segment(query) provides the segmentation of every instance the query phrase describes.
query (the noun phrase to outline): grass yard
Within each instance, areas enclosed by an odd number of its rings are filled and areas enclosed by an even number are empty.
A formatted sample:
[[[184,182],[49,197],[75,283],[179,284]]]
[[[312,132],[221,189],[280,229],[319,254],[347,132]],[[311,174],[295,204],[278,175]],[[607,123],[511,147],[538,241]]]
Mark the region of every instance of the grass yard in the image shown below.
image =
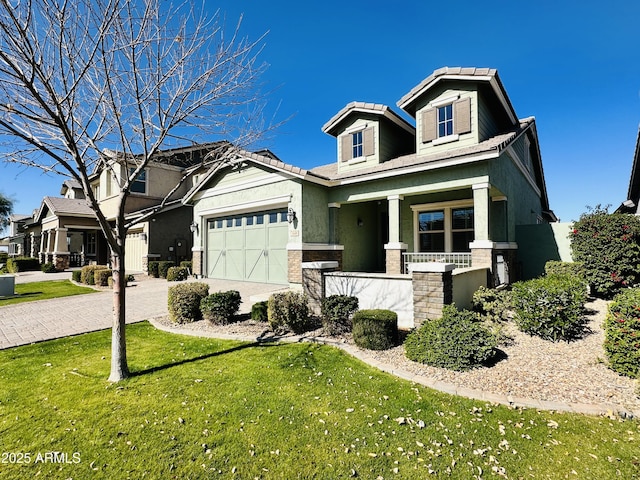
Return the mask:
[[[257,345],[167,334],[144,323],[127,326],[129,363],[135,376],[118,384],[108,384],[110,330],[0,351],[0,406],[1,478],[93,479],[308,478],[445,478],[623,479],[640,478],[640,422],[509,408],[442,394],[380,372],[331,347],[305,343]]]
[[[48,281],[34,282],[15,285],[15,289],[16,297],[0,298],[0,306],[15,304],[25,302],[55,298],[97,292],[93,288],[75,285],[70,280],[54,280]]]

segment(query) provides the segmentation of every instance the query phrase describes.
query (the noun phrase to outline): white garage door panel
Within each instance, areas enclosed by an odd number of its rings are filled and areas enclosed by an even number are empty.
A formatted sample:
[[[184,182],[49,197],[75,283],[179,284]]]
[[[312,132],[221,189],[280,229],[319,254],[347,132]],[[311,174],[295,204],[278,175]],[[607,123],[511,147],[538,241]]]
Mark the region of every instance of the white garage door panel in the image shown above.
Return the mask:
[[[286,246],[288,239],[288,224],[286,220],[286,209],[269,211],[212,219],[208,221],[207,269],[209,277],[215,278],[286,284],[288,276]]]

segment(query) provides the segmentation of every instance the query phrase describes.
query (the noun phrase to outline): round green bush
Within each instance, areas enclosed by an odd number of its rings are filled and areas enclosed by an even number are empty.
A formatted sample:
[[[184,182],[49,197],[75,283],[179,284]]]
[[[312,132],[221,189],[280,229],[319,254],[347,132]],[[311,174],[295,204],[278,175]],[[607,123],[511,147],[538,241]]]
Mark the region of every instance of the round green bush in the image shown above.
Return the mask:
[[[433,366],[459,371],[465,371],[481,366],[494,357],[497,351],[498,337],[480,322],[478,315],[473,312],[466,310],[458,311],[454,305],[444,305],[441,319],[426,321],[417,329],[410,333],[404,343],[405,355],[411,360]]]
[[[55,273],[58,271],[57,270],[54,264],[50,262],[44,264],[42,264],[41,269],[41,271],[44,273]]]
[[[605,333],[604,347],[608,360],[610,368],[620,374],[634,378],[640,378],[640,289],[628,289],[617,295],[609,306],[609,311],[604,323]]]
[[[272,330],[277,333],[283,333],[290,330],[295,333],[303,333],[307,328],[309,324],[309,310],[307,297],[302,293],[291,291],[272,294],[268,301],[267,314],[269,323]]]
[[[81,270],[73,270],[72,273],[72,281],[80,283],[81,281]]]
[[[170,267],[167,271],[166,277],[167,281],[183,281],[187,279],[188,275],[188,270],[183,267]]]
[[[514,283],[512,290],[512,303],[514,311],[514,321],[521,331],[530,335],[535,335],[547,340],[556,341],[563,340],[568,341],[580,337],[584,332],[587,319],[584,314],[584,304],[587,296],[585,286],[581,279],[573,275],[551,275],[530,280]]]
[[[373,309],[375,310],[359,310],[353,315],[352,324],[352,333],[355,344],[362,348],[373,350],[385,350],[391,348],[397,344],[398,338],[397,313],[387,310]]]
[[[169,268],[173,267],[175,262],[171,261],[161,261],[159,262],[158,263],[158,269],[159,277],[162,278],[167,278],[167,276]]]
[[[155,278],[159,278],[159,262],[157,261],[149,261],[147,266],[148,270],[148,275],[153,277]]]
[[[182,283],[168,288],[168,308],[170,320],[175,323],[187,323],[202,319],[202,314],[200,308],[200,304],[203,298],[208,295],[209,286],[205,283],[199,282],[194,282],[190,283]]]
[[[358,298],[344,295],[332,295],[323,299],[321,307],[322,324],[325,331],[328,335],[339,335],[348,332],[352,330],[352,324],[351,317],[358,308]]]
[[[255,321],[262,322],[268,322],[268,301],[261,301],[252,305],[251,312],[251,319]]]
[[[241,297],[238,291],[233,290],[224,292],[217,292],[207,296],[201,300],[200,308],[203,318],[213,324],[224,325],[232,322],[239,309],[241,301]]]

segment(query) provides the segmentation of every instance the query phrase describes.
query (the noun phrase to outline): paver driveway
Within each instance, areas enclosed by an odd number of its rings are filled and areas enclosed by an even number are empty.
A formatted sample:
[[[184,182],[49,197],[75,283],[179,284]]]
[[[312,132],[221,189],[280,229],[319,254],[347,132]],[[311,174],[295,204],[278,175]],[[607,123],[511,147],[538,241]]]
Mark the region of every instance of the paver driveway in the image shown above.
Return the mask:
[[[109,328],[112,324],[112,307],[113,297],[110,289],[95,293],[9,305],[0,307],[0,349]],[[169,286],[176,284],[162,279],[156,279],[138,275],[141,279],[127,288],[126,302],[127,324],[167,315],[167,294]],[[241,307],[241,313],[249,312],[251,305],[249,298],[285,288],[281,286],[265,284],[204,279],[200,281],[210,284],[210,292],[235,289],[239,291],[243,300]],[[16,276],[16,283],[55,278],[39,274],[24,274]],[[69,271],[62,274],[54,274],[56,279],[72,277]]]

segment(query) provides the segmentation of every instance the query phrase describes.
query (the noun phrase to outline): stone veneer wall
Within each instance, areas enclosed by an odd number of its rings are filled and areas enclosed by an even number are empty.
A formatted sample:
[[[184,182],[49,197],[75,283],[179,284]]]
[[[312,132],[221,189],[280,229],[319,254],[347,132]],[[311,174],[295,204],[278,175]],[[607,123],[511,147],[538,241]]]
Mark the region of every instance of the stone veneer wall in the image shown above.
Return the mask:
[[[425,320],[441,318],[443,306],[452,303],[453,299],[453,285],[452,272],[455,266],[451,264],[438,264],[426,263],[424,264],[414,264],[414,269],[412,274],[413,290],[414,318],[414,324],[417,329]]]
[[[403,270],[403,259],[402,255],[405,250],[395,249],[385,249],[386,265],[386,274],[401,274]]]
[[[192,270],[193,268],[192,274],[198,276],[203,276],[203,250],[192,250]]]
[[[337,270],[341,270],[342,266],[342,250],[288,250],[288,281],[291,283],[295,283],[299,284],[303,283],[303,271],[302,266],[303,262],[318,262],[333,261],[338,262]]]

